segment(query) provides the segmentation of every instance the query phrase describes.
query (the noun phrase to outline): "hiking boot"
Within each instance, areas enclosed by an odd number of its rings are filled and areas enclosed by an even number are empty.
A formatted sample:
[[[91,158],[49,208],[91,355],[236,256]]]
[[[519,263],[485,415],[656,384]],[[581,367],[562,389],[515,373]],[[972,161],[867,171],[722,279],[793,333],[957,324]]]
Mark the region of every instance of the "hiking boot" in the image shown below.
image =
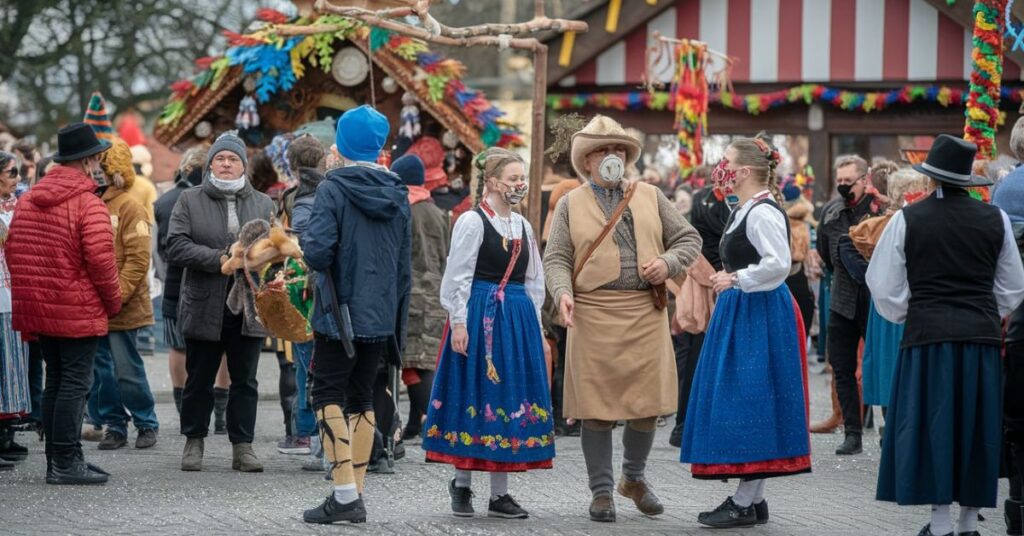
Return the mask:
[[[135,449],[143,449],[150,448],[156,445],[157,441],[157,431],[154,429],[139,429],[135,445]]]
[[[306,455],[310,454],[310,438],[308,437],[287,436],[284,440],[278,442],[277,447],[278,452],[282,454],[293,455]]]
[[[508,519],[525,519],[529,517],[528,512],[520,506],[518,502],[509,494],[506,494],[494,499],[489,500],[488,517],[494,517]]]
[[[91,465],[76,457],[54,459],[46,476],[46,483],[54,485],[102,485],[108,481],[109,474]]]
[[[188,438],[184,447],[181,465],[181,471],[201,471],[204,452],[204,438]]]
[[[102,427],[86,426],[88,427],[84,427],[80,438],[84,441],[93,442],[98,442],[104,440],[104,431]]]
[[[99,444],[97,449],[102,450],[116,450],[126,446],[127,442],[126,436],[118,432],[108,429],[107,430],[103,439]]]
[[[769,520],[769,514],[767,502],[765,499],[760,502],[753,505],[754,506],[757,522],[757,524],[766,524]]]
[[[840,456],[849,455],[855,455],[863,452],[861,434],[857,433],[846,433],[844,442],[836,449],[835,454]]]
[[[759,524],[754,506],[740,507],[733,502],[732,497],[728,497],[721,505],[714,510],[709,512],[703,512],[698,515],[698,522],[705,525],[717,528],[750,527]]]
[[[470,488],[456,487],[454,477],[449,484],[449,492],[451,499],[451,506],[453,515],[457,517],[473,517],[475,512],[471,502],[474,495]]]
[[[650,516],[658,515],[664,513],[664,507],[645,480],[630,480],[623,477],[620,481],[617,490],[620,495],[632,499],[639,511],[644,514]]]
[[[232,469],[244,472],[263,472],[263,466],[253,451],[251,443],[239,443],[232,445],[233,449],[233,456]]]
[[[366,520],[366,510],[363,502],[361,498],[347,504],[342,504],[336,501],[333,493],[324,500],[321,505],[315,508],[305,511],[303,515],[303,520],[307,523],[324,524],[328,524],[345,521],[352,523],[364,523]]]
[[[590,520],[598,522],[616,522],[616,517],[615,506],[611,495],[602,493],[593,497],[589,510]]]

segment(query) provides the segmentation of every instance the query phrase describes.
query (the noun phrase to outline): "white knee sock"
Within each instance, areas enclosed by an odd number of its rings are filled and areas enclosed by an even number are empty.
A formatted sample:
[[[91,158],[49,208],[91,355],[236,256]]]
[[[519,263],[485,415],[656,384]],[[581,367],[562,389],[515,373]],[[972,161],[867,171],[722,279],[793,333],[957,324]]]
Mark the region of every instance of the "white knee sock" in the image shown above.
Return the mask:
[[[492,472],[490,476],[491,500],[495,500],[500,497],[508,493],[508,473],[502,472]]]
[[[970,507],[961,507],[959,519],[956,532],[961,533],[968,533],[977,531],[978,520],[978,516],[980,512],[980,508]]]
[[[755,495],[760,481],[741,481],[738,486],[737,490],[732,499],[737,506],[744,508],[751,506],[753,504]]]
[[[471,471],[465,470],[455,469],[455,487],[464,488],[471,488],[472,475]]]
[[[761,479],[754,481],[758,484],[753,497],[752,504],[759,504],[764,501],[766,479]]]
[[[334,496],[335,500],[341,504],[348,504],[355,501],[359,498],[356,485],[353,483],[343,485],[335,486]]]
[[[953,531],[953,527],[951,518],[950,505],[933,505],[931,515],[931,525],[930,529],[933,535],[939,536],[943,536]]]

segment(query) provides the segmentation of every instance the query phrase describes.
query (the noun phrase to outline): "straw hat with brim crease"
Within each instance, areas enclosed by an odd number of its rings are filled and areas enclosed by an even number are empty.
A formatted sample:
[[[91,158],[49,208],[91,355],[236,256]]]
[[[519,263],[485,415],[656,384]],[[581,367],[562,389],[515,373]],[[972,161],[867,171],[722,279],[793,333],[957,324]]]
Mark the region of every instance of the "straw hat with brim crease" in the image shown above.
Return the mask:
[[[571,139],[571,159],[573,167],[580,177],[590,177],[585,167],[586,156],[592,152],[604,146],[620,144],[626,146],[626,167],[638,161],[642,149],[640,143],[634,138],[628,135],[619,123],[607,116],[597,115],[581,130],[573,135]]]
[[[96,134],[92,127],[82,122],[77,122],[68,125],[58,131],[58,152],[53,158],[53,162],[62,163],[79,160],[98,154],[109,149],[112,144],[108,141],[98,139]]]
[[[977,149],[976,145],[963,139],[948,135],[943,133],[936,138],[924,162],[912,166],[915,170],[948,185],[961,187],[982,186],[992,185],[993,181],[985,177],[974,175],[972,169]]]

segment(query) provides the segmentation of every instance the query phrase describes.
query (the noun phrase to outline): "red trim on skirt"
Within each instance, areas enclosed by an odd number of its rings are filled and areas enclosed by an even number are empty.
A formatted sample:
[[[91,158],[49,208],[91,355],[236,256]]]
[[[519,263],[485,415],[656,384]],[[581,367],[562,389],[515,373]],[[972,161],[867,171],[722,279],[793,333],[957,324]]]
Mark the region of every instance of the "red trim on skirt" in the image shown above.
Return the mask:
[[[465,470],[491,472],[522,472],[537,469],[551,469],[553,465],[552,459],[533,462],[499,462],[474,458],[461,457],[431,452],[426,452],[426,460],[430,462],[452,464],[456,469]]]
[[[780,476],[808,472],[811,466],[810,454],[797,457],[746,463],[728,464],[691,464],[691,474],[695,477],[705,477],[710,476],[724,478],[733,478],[751,475],[771,474]]]

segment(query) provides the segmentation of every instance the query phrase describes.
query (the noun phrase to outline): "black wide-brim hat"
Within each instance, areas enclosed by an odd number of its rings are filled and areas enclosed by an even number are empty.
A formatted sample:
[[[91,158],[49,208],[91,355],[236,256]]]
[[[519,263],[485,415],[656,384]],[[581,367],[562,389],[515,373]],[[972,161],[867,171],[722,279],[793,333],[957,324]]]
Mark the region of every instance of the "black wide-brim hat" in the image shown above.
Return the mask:
[[[78,160],[103,152],[111,147],[111,143],[105,140],[98,139],[92,127],[81,121],[67,125],[58,131],[58,151],[53,158],[53,162],[62,163]]]
[[[993,181],[985,177],[974,175],[972,171],[977,148],[975,144],[954,136],[942,134],[935,139],[926,159],[923,163],[912,165],[915,170],[939,181],[953,186],[964,187],[993,185]]]

